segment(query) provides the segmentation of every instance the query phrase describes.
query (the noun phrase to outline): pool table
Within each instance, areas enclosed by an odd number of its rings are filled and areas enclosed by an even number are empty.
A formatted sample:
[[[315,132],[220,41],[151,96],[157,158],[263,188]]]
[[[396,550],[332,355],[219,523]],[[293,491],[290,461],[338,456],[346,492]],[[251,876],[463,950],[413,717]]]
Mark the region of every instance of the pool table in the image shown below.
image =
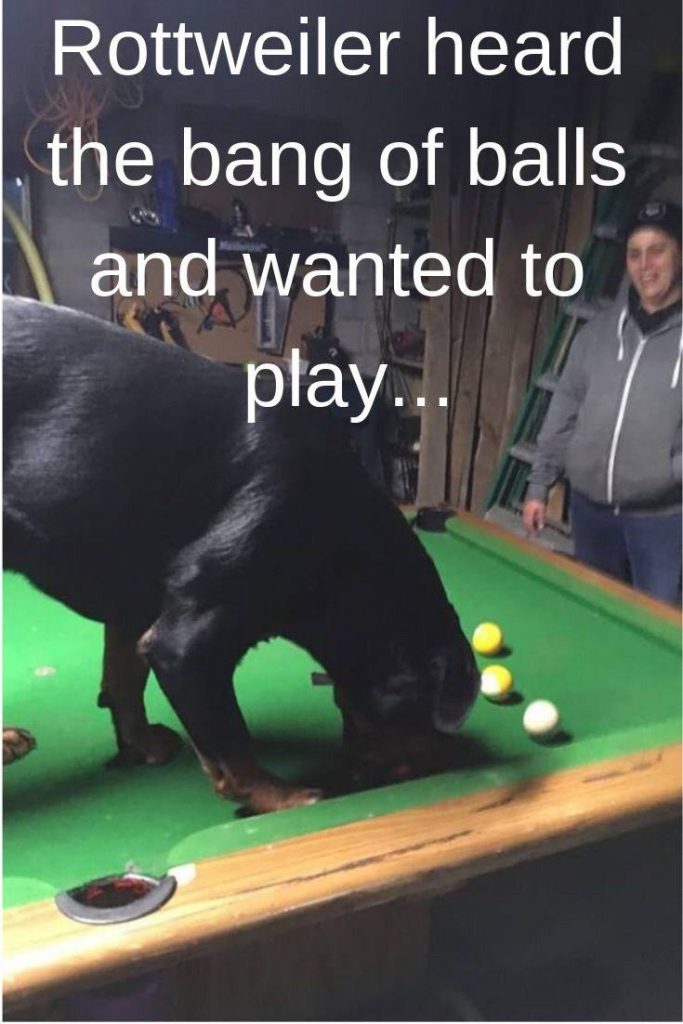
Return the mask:
[[[330,687],[310,683],[315,665],[307,654],[279,640],[258,646],[240,666],[236,689],[263,761],[287,778],[323,784],[332,795],[317,806],[245,818],[234,805],[217,800],[187,748],[167,767],[105,768],[114,746],[109,717],[96,708],[102,629],[46,599],[18,577],[5,578],[4,722],[28,728],[38,736],[38,750],[5,772],[4,1008],[8,1019],[60,1019],[59,999],[85,998],[105,983],[144,1001],[146,980],[154,981],[154,998],[164,998],[169,1020],[317,1018],[419,975],[428,948],[430,900],[478,874],[652,823],[680,811],[681,637],[679,612],[462,512],[447,520],[443,532],[419,532],[469,635],[480,620],[495,620],[504,630],[506,648],[495,660],[507,663],[515,678],[516,698],[502,705],[479,699],[456,746],[455,768],[438,775],[351,793],[340,784],[341,725]],[[179,887],[167,906],[134,922],[98,927],[77,924],[58,913],[52,898],[58,890],[131,866],[151,873],[176,872]],[[524,707],[534,698],[550,698],[562,712],[563,734],[545,746],[530,739],[521,727]],[[153,681],[146,699],[151,719],[178,726]]]

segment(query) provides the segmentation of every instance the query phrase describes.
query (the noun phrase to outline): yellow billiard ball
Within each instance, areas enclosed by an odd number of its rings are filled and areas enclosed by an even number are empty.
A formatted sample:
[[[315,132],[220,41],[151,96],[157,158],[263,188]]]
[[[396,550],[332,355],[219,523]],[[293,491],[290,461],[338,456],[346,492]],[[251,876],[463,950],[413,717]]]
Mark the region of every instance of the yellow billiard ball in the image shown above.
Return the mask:
[[[509,670],[503,665],[492,665],[486,667],[481,674],[481,690],[485,697],[494,702],[501,702],[506,700],[513,687],[513,677]]]
[[[472,639],[472,644],[476,652],[485,655],[491,656],[499,653],[503,645],[503,635],[499,626],[494,623],[489,622],[485,622],[478,625],[474,631]]]

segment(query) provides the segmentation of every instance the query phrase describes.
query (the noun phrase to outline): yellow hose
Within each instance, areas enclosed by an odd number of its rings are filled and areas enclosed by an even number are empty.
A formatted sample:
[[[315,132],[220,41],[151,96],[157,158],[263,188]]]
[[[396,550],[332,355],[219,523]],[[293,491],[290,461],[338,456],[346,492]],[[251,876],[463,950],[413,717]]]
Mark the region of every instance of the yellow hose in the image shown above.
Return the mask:
[[[54,303],[55,299],[44,264],[34,241],[20,217],[7,201],[3,199],[3,214],[10,224],[31,273],[38,297],[42,301],[48,303]]]

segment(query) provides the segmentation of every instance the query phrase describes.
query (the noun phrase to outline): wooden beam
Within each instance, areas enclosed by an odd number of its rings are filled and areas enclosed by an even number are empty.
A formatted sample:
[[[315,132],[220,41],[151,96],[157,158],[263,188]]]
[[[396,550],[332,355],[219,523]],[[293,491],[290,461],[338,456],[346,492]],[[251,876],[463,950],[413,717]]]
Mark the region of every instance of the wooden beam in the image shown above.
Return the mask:
[[[446,499],[448,408],[439,405],[439,398],[448,397],[451,359],[451,288],[444,295],[432,298],[428,304],[422,394],[426,403],[421,416],[420,450],[418,474],[417,501],[418,506],[439,504]],[[449,148],[446,144],[438,162],[436,184],[433,189],[430,213],[430,250],[449,256],[451,251],[451,165]]]
[[[488,296],[484,295],[468,299],[463,334],[463,340],[452,420],[449,466],[449,502],[460,507],[468,508],[471,473],[476,447],[476,433],[480,390],[487,330],[491,300]],[[501,189],[467,188],[468,196],[476,211],[474,238],[471,249],[482,252],[485,239],[496,235],[501,201]]]
[[[466,338],[470,298],[462,293],[454,280],[451,307],[451,370],[447,442],[448,450],[446,492],[446,501],[453,503],[453,484],[452,480],[453,464],[453,447],[457,442],[458,435],[455,431],[456,415],[459,405],[461,375],[467,343]],[[457,186],[457,193],[452,202],[452,218],[451,261],[453,268],[464,254],[474,251],[483,190],[469,188],[462,179]]]
[[[530,243],[545,262],[556,252],[565,229],[567,188],[561,184],[524,186],[512,182],[508,174],[498,245],[494,296],[486,339],[486,350],[478,418],[479,437],[472,485],[471,508],[481,510],[529,385],[539,321],[543,308],[541,299],[528,294],[521,255]],[[558,149],[558,121],[548,117],[548,109],[562,109],[561,124],[570,128],[581,122],[581,92],[573,82],[557,79],[549,82],[541,94],[529,79],[516,78],[514,86],[514,120],[509,150],[530,140],[540,143],[550,155],[548,171],[551,182],[559,179],[558,159],[552,158]],[[545,0],[528,0],[524,16],[542,28],[549,27],[556,15]],[[592,6],[584,1],[571,15],[580,29],[590,16]],[[536,264],[534,285],[544,294],[548,294],[540,264]],[[557,304],[552,299],[544,304],[551,309]]]

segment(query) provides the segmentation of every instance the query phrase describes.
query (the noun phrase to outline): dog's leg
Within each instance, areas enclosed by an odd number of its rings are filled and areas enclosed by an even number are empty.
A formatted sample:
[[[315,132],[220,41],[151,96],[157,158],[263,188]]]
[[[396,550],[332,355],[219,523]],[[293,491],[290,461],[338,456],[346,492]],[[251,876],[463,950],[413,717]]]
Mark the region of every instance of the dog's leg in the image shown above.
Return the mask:
[[[111,713],[119,752],[114,762],[123,764],[130,763],[162,764],[171,759],[177,751],[181,741],[176,733],[161,724],[152,725],[148,723],[144,705],[144,691],[149,669],[136,650],[134,642],[119,628],[113,625],[105,625],[103,673],[100,693],[98,701],[100,707],[107,707]]]
[[[274,610],[289,608],[295,572],[273,573],[282,543],[292,542],[297,550],[303,546],[277,527],[282,523],[282,497],[277,487],[252,477],[203,535],[178,553],[167,578],[166,594],[160,618],[141,640],[138,648],[148,659],[163,690],[191,738],[204,769],[219,796],[237,800],[256,812],[269,811],[313,803],[322,797],[320,791],[288,784],[260,768],[252,754],[250,736],[233,691],[232,673],[247,650],[275,630]],[[300,569],[303,558],[295,562]],[[300,525],[299,515],[292,520]]]
[[[227,624],[221,609],[194,616],[186,606],[179,618],[177,608],[172,616],[163,614],[156,624],[142,638],[139,648],[149,660],[161,687],[193,742],[202,767],[219,797],[235,800],[255,812],[266,812],[314,803],[323,796],[320,791],[287,784],[258,765],[251,751],[251,739],[233,690],[231,669],[234,664],[218,631]]]

